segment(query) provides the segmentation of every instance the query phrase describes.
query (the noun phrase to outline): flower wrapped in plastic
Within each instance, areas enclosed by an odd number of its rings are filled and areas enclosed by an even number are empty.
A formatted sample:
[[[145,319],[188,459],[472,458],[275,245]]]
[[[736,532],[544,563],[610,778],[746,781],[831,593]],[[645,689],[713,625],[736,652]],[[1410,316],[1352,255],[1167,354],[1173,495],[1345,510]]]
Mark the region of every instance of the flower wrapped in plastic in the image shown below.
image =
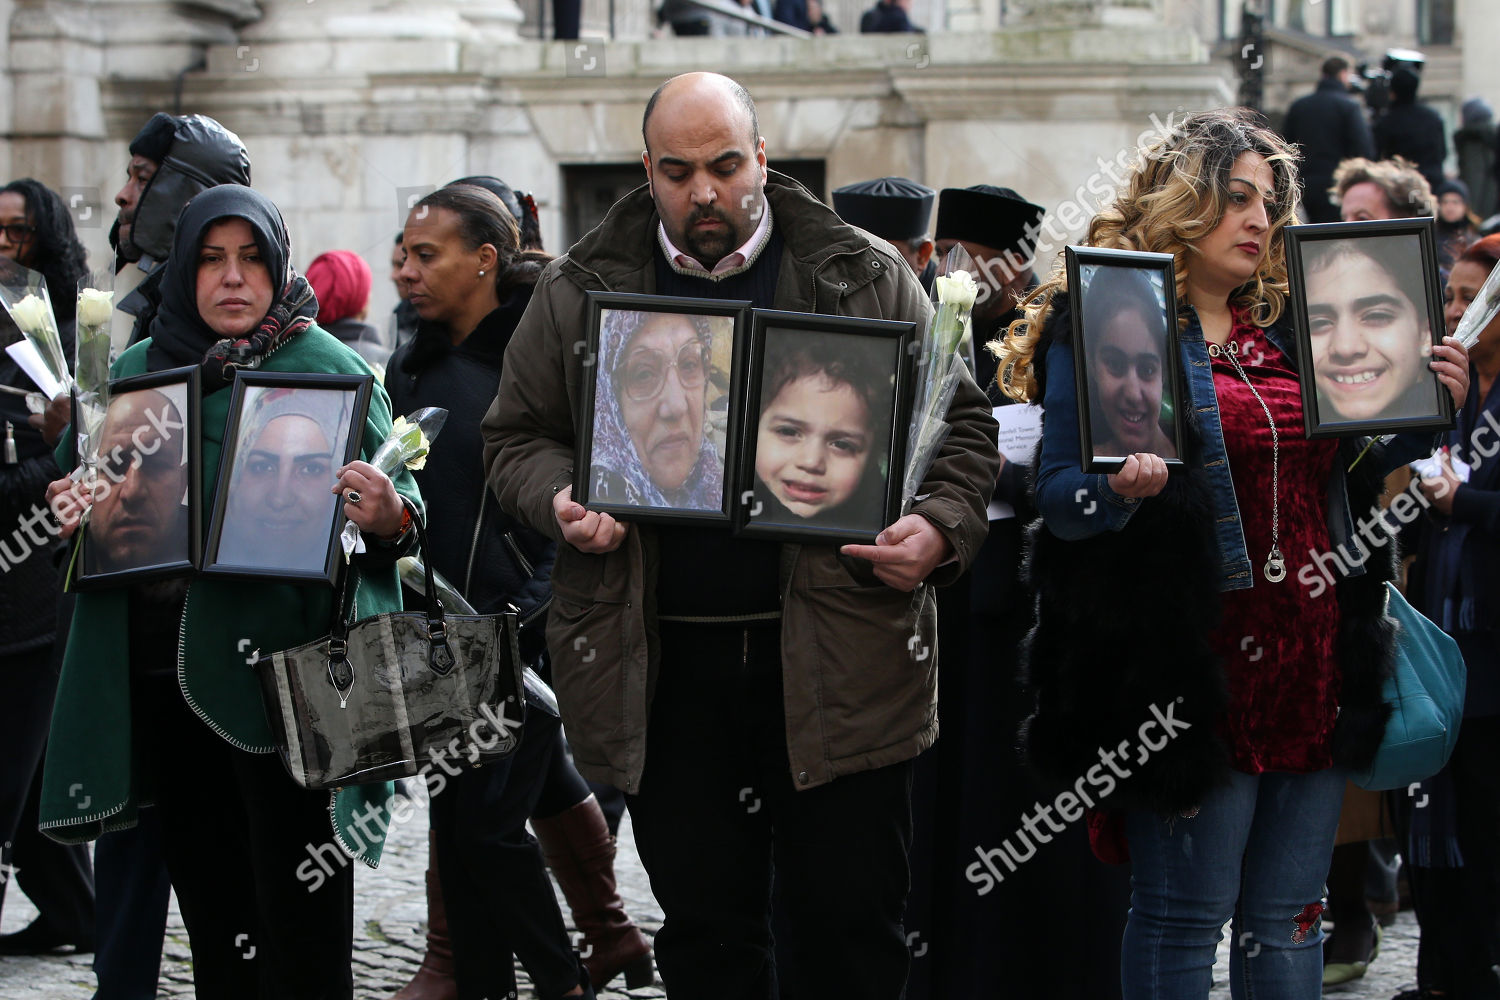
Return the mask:
[[[906,472],[903,480],[902,513],[908,512],[950,429],[946,417],[965,368],[972,363],[972,334],[971,315],[979,290],[970,270],[971,261],[961,245],[949,251],[944,275],[936,279],[933,292],[937,302],[931,322],[920,341],[915,383],[912,425],[908,443]]]
[[[111,330],[113,310],[113,272],[106,269],[79,279],[76,319],[74,374],[74,391],[78,417],[77,440],[80,469],[90,473],[97,465],[98,445],[109,401],[109,386],[111,358]]]
[[[384,474],[393,477],[403,468],[418,470],[423,468],[432,443],[443,427],[449,411],[439,407],[423,407],[404,417],[396,417],[392,429],[371,457],[370,464]],[[364,551],[358,526],[352,522],[346,522],[341,532],[341,541],[347,562],[355,553]]]
[[[7,259],[0,258],[0,301],[23,336],[23,341],[6,349],[49,399],[67,390],[73,384],[44,276]]]

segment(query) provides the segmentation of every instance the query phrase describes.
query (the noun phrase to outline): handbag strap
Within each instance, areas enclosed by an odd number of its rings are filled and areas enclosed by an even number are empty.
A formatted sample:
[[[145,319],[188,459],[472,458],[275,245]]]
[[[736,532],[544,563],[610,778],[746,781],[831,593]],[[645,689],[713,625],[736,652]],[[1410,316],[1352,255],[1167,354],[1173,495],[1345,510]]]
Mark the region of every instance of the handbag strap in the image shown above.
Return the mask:
[[[440,676],[446,676],[454,667],[456,660],[448,640],[444,608],[438,596],[424,521],[421,512],[409,498],[400,495],[401,503],[411,518],[412,526],[424,556],[426,620],[430,669]],[[351,561],[342,575],[334,604],[334,618],[331,624],[328,643],[328,665],[329,677],[336,690],[345,693],[352,687],[354,680],[353,668],[348,659],[348,643],[349,621],[357,588],[350,580],[359,572]]]

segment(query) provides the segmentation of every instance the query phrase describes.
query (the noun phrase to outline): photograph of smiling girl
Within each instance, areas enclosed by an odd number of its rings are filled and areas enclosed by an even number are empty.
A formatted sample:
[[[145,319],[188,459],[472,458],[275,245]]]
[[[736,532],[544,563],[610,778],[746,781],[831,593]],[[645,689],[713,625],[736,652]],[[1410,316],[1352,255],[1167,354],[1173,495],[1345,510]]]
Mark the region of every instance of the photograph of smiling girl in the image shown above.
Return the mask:
[[[736,398],[736,346],[741,340],[747,303],[639,295],[591,293],[595,313],[583,366],[592,372],[593,392],[586,397],[576,464],[574,496],[592,510],[604,510],[633,521],[727,520],[728,512],[727,470],[731,448],[732,398]]]
[[[300,376],[310,381],[286,383],[295,376],[242,373],[236,379],[224,460],[209,533],[206,573],[298,580],[332,579],[336,538],[343,512],[339,497],[330,491],[337,469],[358,455],[371,381],[368,376]]]
[[[1158,454],[1170,464],[1180,464],[1181,430],[1177,415],[1175,286],[1170,255],[1069,247],[1067,253],[1071,287],[1077,289],[1078,306],[1074,314],[1074,342],[1079,353],[1078,372],[1083,465],[1083,472],[1117,472],[1131,454]]]
[[[1451,426],[1451,398],[1429,366],[1432,348],[1444,334],[1431,219],[1289,227],[1287,231],[1289,278],[1302,362],[1306,429],[1309,437],[1343,436],[1439,428]]]
[[[753,483],[740,504],[744,535],[778,535],[803,541],[814,535],[835,543],[872,539],[894,519],[894,495],[899,489],[901,457],[896,451],[897,401],[904,386],[905,333],[912,324],[893,324],[897,329],[870,336],[872,322],[805,316],[801,327],[771,325],[757,312],[752,339],[752,396],[745,424],[746,451],[742,458],[741,482]],[[833,332],[826,329],[832,322],[864,327],[858,332]]]

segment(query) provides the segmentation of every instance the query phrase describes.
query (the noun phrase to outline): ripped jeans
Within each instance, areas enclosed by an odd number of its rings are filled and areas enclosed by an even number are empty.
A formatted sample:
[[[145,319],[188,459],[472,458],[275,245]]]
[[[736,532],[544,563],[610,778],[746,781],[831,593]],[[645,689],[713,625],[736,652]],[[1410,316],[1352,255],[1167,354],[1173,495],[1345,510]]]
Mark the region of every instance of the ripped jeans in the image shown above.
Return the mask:
[[[1233,1000],[1318,1000],[1322,991],[1322,901],[1347,775],[1341,768],[1305,774],[1234,772],[1229,784],[1210,793],[1192,819],[1176,818],[1170,823],[1151,813],[1130,811],[1126,824],[1132,863],[1132,904],[1121,948],[1123,1000],[1204,1000],[1210,992],[1215,956],[1225,922],[1234,919],[1229,981]]]

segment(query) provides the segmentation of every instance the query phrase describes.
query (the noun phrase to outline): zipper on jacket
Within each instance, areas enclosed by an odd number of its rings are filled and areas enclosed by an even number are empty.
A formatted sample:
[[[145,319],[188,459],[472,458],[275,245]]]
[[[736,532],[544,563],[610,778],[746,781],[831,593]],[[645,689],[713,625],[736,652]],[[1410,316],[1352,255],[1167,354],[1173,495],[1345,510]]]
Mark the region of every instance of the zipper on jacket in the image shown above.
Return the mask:
[[[480,537],[484,520],[485,503],[487,498],[488,489],[487,482],[481,485],[481,493],[478,513],[471,542],[471,550],[468,558],[464,582],[464,595],[466,600],[471,592],[472,573],[477,552],[477,547]],[[424,553],[424,557],[430,559],[431,553]]]
[[[523,553],[512,532],[506,532],[503,536],[503,540],[512,553],[514,558],[525,577],[529,580],[535,575],[534,567]]]

